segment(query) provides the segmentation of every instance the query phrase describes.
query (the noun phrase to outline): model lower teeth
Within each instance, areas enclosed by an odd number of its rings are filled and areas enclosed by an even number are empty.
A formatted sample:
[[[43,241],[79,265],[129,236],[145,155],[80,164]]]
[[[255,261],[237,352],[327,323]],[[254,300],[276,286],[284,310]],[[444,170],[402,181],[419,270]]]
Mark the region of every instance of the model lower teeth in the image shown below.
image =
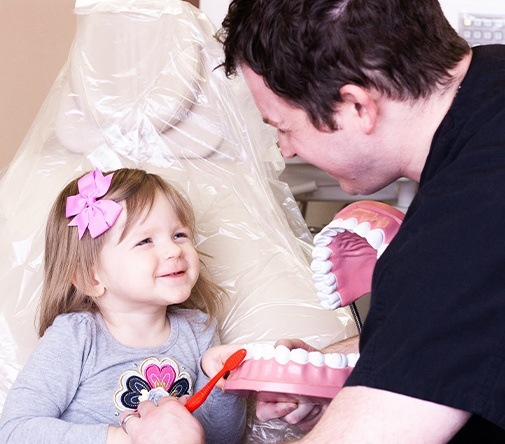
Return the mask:
[[[309,352],[301,348],[289,349],[285,346],[281,345],[275,347],[271,344],[265,343],[246,344],[247,354],[245,360],[251,359],[256,360],[263,359],[267,360],[274,359],[281,365],[285,365],[290,361],[300,364],[311,364],[319,367],[325,365],[331,368],[337,368],[354,367],[359,357],[359,354],[352,354],[328,353],[324,354],[318,351],[313,351]]]

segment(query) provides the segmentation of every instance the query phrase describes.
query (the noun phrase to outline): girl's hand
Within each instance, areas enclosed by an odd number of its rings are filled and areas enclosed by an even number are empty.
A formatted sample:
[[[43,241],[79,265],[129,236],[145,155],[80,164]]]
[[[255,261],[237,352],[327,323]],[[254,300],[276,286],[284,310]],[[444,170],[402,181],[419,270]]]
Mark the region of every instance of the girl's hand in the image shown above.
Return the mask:
[[[201,362],[202,369],[209,378],[211,378],[217,374],[222,368],[226,360],[236,351],[245,347],[240,344],[228,344],[226,345],[222,345],[211,347],[202,355]],[[218,387],[222,389],[224,385],[224,378],[221,378],[216,385]]]

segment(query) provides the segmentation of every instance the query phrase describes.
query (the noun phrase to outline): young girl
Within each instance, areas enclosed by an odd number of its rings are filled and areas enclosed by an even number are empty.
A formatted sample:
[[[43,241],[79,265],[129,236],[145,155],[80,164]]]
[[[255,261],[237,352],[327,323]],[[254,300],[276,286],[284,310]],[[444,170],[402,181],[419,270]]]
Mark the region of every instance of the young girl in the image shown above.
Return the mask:
[[[216,323],[210,320],[217,308],[219,289],[200,273],[200,259],[194,245],[194,215],[188,202],[171,186],[158,176],[141,170],[124,168],[106,175],[97,170],[87,173],[64,188],[51,209],[46,229],[45,276],[40,305],[39,332],[41,339],[8,395],[0,421],[0,442],[19,443],[82,443],[130,442],[127,429],[125,409],[135,413],[139,403],[160,390],[177,397],[196,392],[221,368],[220,352],[224,346],[211,348],[219,343]],[[226,443],[239,442],[244,428],[245,408],[242,400],[214,389],[210,396],[194,414],[204,426],[207,443]]]

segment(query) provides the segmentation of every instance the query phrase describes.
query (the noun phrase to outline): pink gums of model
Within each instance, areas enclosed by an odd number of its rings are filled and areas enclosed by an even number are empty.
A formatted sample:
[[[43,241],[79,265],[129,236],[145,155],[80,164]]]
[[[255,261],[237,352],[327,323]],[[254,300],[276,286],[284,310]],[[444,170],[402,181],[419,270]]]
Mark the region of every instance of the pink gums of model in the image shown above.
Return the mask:
[[[396,234],[403,220],[403,213],[387,204],[371,201],[359,201],[349,205],[336,214],[335,218],[314,237],[313,260],[311,266],[317,294],[322,306],[327,309],[334,309],[350,304],[371,290],[372,273],[376,262]],[[301,349],[288,350],[285,346],[274,347],[270,344],[249,344],[248,355],[242,364],[231,373],[225,384],[224,389],[237,395],[270,402],[285,401],[300,401],[314,403],[324,403],[335,396],[342,387],[360,355],[323,354],[318,352],[307,352]]]
[[[376,262],[396,234],[403,220],[404,214],[390,205],[371,201],[359,201],[349,205],[336,214],[334,220],[320,231],[314,238],[313,260],[311,266],[318,297],[324,309],[333,309],[350,304],[371,290],[372,273]]]

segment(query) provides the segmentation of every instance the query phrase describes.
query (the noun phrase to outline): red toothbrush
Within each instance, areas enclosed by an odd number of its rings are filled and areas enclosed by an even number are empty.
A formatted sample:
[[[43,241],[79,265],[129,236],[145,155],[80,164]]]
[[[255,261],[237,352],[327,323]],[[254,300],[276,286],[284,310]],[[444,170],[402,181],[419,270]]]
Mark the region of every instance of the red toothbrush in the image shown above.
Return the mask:
[[[225,362],[223,367],[209,382],[190,398],[185,405],[189,412],[192,412],[202,405],[211,392],[216,383],[228,372],[238,367],[244,359],[247,353],[246,349],[240,349],[233,353]]]

